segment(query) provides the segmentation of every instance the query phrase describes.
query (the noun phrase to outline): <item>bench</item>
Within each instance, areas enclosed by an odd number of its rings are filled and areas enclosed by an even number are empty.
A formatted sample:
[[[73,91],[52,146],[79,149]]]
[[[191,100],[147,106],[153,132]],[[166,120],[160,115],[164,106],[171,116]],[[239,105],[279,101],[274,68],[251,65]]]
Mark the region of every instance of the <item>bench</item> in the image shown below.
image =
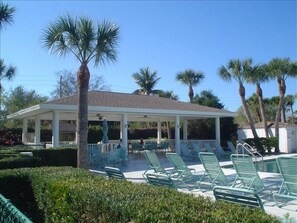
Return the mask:
[[[126,179],[122,171],[118,168],[117,168],[106,166],[104,169],[108,178],[118,179],[120,180],[124,180]]]
[[[146,173],[148,174],[145,174],[146,179],[149,184],[157,186],[166,186],[172,188],[176,188],[176,187],[173,181],[168,175],[162,174],[150,173]]]
[[[219,186],[215,186],[213,190],[214,195],[216,200],[218,201],[219,200],[229,202],[246,206],[253,208],[259,208],[264,210],[263,204],[261,198],[254,192],[255,191],[238,188]]]

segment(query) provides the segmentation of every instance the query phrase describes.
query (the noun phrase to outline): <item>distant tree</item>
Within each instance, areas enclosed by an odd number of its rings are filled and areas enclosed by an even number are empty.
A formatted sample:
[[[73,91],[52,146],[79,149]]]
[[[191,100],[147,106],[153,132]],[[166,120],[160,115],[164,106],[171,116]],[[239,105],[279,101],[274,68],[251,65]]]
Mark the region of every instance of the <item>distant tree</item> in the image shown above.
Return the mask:
[[[6,4],[1,1],[0,4],[0,30],[2,30],[5,24],[6,26],[6,24],[11,25],[13,22],[13,15],[15,12],[15,8],[10,6],[9,4]]]
[[[35,105],[48,100],[48,98],[44,96],[39,95],[35,90],[31,90],[29,91],[25,90],[23,86],[19,86],[7,93],[5,97],[3,102],[4,108],[7,114],[10,114]],[[6,127],[22,127],[21,122],[20,122],[16,120],[12,120],[8,122],[7,121]]]
[[[76,78],[77,74],[71,71],[64,70],[56,73],[58,78],[58,80],[57,85],[56,85],[54,90],[50,93],[53,98],[58,98],[77,94],[77,88],[76,84],[77,82]],[[110,86],[106,85],[104,80],[102,76],[96,75],[92,75],[90,78],[89,90],[101,90],[110,91]]]
[[[297,64],[292,62],[289,58],[274,58],[269,62],[268,67],[268,71],[271,78],[276,78],[278,84],[279,92],[279,98],[280,98],[278,107],[275,119],[275,136],[279,141],[279,121],[285,122],[285,120],[284,113],[285,115],[284,106],[286,90],[286,81],[287,77],[292,76],[292,77],[297,75]],[[279,145],[276,146],[275,151],[277,154],[279,151]],[[280,115],[283,114],[282,116]]]
[[[13,79],[13,78],[16,74],[16,67],[15,67],[11,65],[8,67],[4,64],[4,60],[0,59],[0,109],[1,111],[1,100],[2,84],[1,82],[4,80],[9,80],[9,81]]]
[[[236,60],[230,60],[226,67],[222,65],[219,69],[219,75],[221,79],[226,81],[229,82],[233,79],[238,82],[239,86],[239,93],[242,103],[243,108],[249,124],[253,134],[254,138],[257,139],[259,138],[255,128],[254,122],[250,113],[245,97],[245,89],[244,84],[247,80],[247,76],[251,73],[252,67],[252,59],[248,59],[241,61],[238,59],[234,59]]]
[[[85,17],[75,18],[75,19],[68,15],[65,17],[61,17],[54,23],[48,26],[43,32],[42,40],[45,47],[51,50],[51,52],[61,56],[70,53],[81,63],[77,73],[78,103],[77,139],[78,147],[78,167],[81,168],[88,169],[88,121],[88,94],[90,74],[88,66],[89,63],[94,60],[94,65],[97,66],[106,62],[115,62],[117,59],[117,53],[116,49],[118,44],[119,27],[115,25],[105,21],[101,24],[95,25],[93,20]]]
[[[10,6],[9,4],[6,4],[1,1],[0,4],[0,32],[6,24],[11,25],[13,21],[13,15],[15,11],[15,8]],[[8,66],[8,67],[4,64],[4,60],[0,58],[0,112],[1,110],[1,100],[2,86],[1,81],[4,80],[12,80],[16,73],[16,67],[11,65]]]
[[[190,102],[192,102],[194,94],[193,87],[197,86],[205,77],[203,73],[204,72],[199,71],[195,71],[191,69],[188,69],[182,72],[179,72],[176,76],[176,80],[189,87],[188,95],[190,100]]]
[[[194,103],[210,107],[218,108],[220,109],[224,108],[224,106],[223,104],[218,101],[220,101],[218,97],[213,94],[211,90],[203,90],[205,91],[201,91],[200,94],[196,94],[193,98],[192,104],[193,103]]]
[[[155,71],[151,72],[148,66],[147,68],[141,68],[140,71],[133,74],[132,75],[132,76],[136,83],[139,87],[140,88],[136,90],[132,93],[136,94],[149,95],[153,94],[157,94],[161,91],[159,90],[154,89],[157,83],[160,79],[160,77],[157,77],[157,71]]]
[[[291,115],[291,123],[294,124],[294,112],[293,107],[296,101],[296,99],[297,95],[287,95],[285,98],[285,105],[288,109]]]

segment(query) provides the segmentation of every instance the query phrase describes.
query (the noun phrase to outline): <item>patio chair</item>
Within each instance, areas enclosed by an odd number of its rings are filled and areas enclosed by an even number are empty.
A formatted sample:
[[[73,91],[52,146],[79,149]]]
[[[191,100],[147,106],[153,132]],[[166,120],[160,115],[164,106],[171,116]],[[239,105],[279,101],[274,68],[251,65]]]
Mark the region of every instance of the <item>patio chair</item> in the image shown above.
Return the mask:
[[[186,158],[194,159],[198,156],[197,155],[194,150],[190,150],[189,146],[187,142],[181,142],[180,145],[181,155]]]
[[[126,178],[121,170],[118,168],[106,166],[104,169],[108,178],[111,179],[126,180]]]
[[[221,167],[217,158],[214,153],[204,152],[199,152],[199,157],[203,166],[205,170],[205,171],[198,183],[199,188],[201,184],[210,184],[212,189],[215,185],[226,186],[232,186],[232,182],[228,180]],[[204,179],[208,177],[209,182],[205,182]]]
[[[174,153],[166,153],[166,155],[169,161],[170,161],[174,168],[173,172],[170,175],[171,178],[176,181],[180,181],[188,190],[197,189],[198,189],[197,185],[197,181],[199,181],[201,177],[202,176],[195,173],[195,169],[188,168],[188,167],[183,160],[178,154]]]
[[[283,205],[281,205],[277,202],[277,198],[283,198],[288,201],[293,199],[297,199],[297,176],[296,172],[297,168],[297,157],[278,157],[276,160],[280,173],[283,179],[282,178],[282,183],[280,188],[278,192],[273,195],[275,201],[278,206],[280,207]]]
[[[143,176],[146,180],[146,174],[151,170],[155,173],[163,174],[167,174],[166,175],[170,173],[170,171],[167,171],[162,167],[156,154],[154,151],[150,151],[146,150],[144,151],[144,155],[147,161],[149,166],[145,171],[143,174]]]
[[[239,186],[249,190],[253,190],[256,194],[262,191],[268,187],[269,185],[265,186],[261,178],[260,178],[254,163],[251,157],[251,156],[244,154],[232,154],[231,156],[231,160],[237,174],[236,178],[233,184],[233,187]]]
[[[240,188],[236,188],[220,186],[215,186],[213,190],[213,193],[217,201],[223,201],[241,205],[244,206],[252,208],[259,208],[263,210],[264,210],[263,202],[262,201],[258,194],[253,191]]]
[[[232,141],[227,141],[227,143],[229,151],[231,151],[232,154],[236,154],[236,152],[237,154],[236,149]]]

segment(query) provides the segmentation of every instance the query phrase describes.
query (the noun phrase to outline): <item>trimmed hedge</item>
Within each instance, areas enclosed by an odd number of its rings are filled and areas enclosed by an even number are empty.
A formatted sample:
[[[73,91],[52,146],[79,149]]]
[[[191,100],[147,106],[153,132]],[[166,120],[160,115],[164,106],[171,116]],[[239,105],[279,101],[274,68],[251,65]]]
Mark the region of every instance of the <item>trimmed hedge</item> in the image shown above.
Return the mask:
[[[11,187],[18,192],[9,191],[8,197],[6,188],[15,183],[12,177],[16,179],[20,178],[21,184],[28,184],[25,188],[31,185],[34,196],[30,197],[34,200],[29,201],[34,204],[36,200],[39,209],[34,211],[44,218],[44,222],[67,222],[71,223],[82,222],[86,223],[97,222],[105,223],[110,222],[132,222],[137,223],[166,222],[188,222],[186,223],[197,222],[213,223],[222,222],[265,222],[269,223],[278,222],[277,218],[273,217],[258,209],[254,209],[244,208],[240,206],[222,202],[214,202],[207,198],[200,196],[195,196],[167,188],[151,186],[146,184],[138,184],[126,181],[108,180],[105,177],[92,174],[86,171],[69,167],[49,167],[45,168],[19,169],[0,171],[0,192],[2,193],[13,201],[18,199],[25,203],[25,198],[20,197],[20,188]],[[15,205],[35,222],[41,222],[30,214],[30,210]]]
[[[77,167],[77,149],[73,148],[63,148],[41,149],[30,149],[27,147],[16,149],[0,149],[0,169],[14,168],[29,167],[54,166],[70,166]],[[26,155],[21,155],[20,152],[33,152],[33,157]]]

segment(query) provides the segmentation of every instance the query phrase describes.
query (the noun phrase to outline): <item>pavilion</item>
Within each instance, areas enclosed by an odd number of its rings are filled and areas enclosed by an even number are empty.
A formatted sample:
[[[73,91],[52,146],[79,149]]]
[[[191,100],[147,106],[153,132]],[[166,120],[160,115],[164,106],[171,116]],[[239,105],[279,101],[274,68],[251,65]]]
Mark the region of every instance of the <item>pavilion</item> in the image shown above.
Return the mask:
[[[215,118],[216,141],[220,143],[220,118],[227,117],[234,117],[236,113],[221,109],[213,108],[195,104],[173,100],[156,96],[99,91],[90,91],[88,95],[88,117],[89,121],[98,121],[98,117],[104,117],[109,121],[119,121],[121,124],[120,138],[124,147],[127,148],[128,142],[128,121],[134,121],[157,122],[158,130],[157,139],[158,143],[161,139],[161,122],[170,121],[175,122],[175,138],[176,152],[180,154],[180,129],[182,126],[183,132],[183,139],[187,141],[187,124],[188,120],[211,118]],[[28,143],[27,139],[28,125],[28,120],[34,120],[35,125],[34,140],[34,144],[40,144],[40,138],[41,120],[48,120],[52,121],[52,144],[54,147],[59,146],[60,142],[59,137],[59,120],[76,120],[78,115],[78,102],[77,95],[65,97],[45,102],[19,111],[12,114],[8,115],[7,119],[18,119],[23,121],[22,142]]]

